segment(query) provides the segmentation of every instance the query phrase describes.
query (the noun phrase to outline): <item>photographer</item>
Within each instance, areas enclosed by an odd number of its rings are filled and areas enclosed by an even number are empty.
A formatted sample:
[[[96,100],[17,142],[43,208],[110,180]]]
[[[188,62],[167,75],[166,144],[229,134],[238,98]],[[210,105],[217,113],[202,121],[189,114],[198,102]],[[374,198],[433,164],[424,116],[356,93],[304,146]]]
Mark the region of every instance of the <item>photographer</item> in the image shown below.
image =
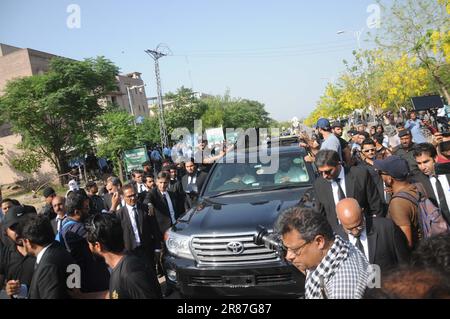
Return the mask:
[[[307,208],[294,207],[285,211],[278,220],[277,225],[282,237],[282,241],[286,251],[286,259],[302,272],[306,274],[305,289],[305,298],[310,299],[361,299],[365,291],[368,280],[368,263],[363,253],[340,237],[334,235],[331,227],[325,217]]]

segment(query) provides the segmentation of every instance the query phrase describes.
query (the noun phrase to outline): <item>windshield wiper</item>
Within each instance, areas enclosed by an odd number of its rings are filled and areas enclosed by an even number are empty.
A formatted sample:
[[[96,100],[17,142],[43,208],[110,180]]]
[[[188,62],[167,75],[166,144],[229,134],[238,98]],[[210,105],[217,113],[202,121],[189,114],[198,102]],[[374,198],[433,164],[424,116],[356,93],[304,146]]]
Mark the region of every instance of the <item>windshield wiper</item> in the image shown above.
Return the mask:
[[[230,190],[222,192],[219,193],[208,197],[205,197],[205,199],[215,198],[218,197],[230,194],[233,194],[242,192],[257,191],[261,191],[261,188],[257,188],[259,189],[240,189]]]
[[[265,187],[261,190],[266,191],[279,190],[284,189],[297,188],[304,187],[304,185],[294,184],[280,184],[282,185],[278,185],[267,187]]]

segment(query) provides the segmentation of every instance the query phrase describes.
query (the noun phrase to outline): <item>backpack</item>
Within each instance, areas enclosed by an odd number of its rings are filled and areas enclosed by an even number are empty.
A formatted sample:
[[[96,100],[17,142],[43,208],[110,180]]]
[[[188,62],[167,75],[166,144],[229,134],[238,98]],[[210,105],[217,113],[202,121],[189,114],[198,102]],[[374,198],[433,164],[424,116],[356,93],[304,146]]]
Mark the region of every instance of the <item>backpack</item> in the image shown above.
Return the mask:
[[[424,238],[428,238],[435,235],[441,234],[450,233],[450,228],[445,220],[442,215],[439,208],[437,207],[431,202],[426,194],[426,192],[421,184],[415,183],[415,185],[418,191],[419,199],[410,194],[406,192],[400,192],[394,195],[393,198],[397,197],[405,199],[410,201],[415,204],[418,208],[419,218],[419,224],[421,228]]]

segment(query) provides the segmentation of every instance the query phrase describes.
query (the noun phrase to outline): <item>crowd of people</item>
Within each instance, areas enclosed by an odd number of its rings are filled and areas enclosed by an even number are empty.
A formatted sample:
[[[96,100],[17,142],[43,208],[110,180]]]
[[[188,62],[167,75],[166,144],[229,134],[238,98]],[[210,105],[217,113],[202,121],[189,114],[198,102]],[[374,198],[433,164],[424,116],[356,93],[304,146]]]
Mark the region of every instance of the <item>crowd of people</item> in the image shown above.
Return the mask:
[[[315,211],[296,207],[281,215],[278,224],[287,253],[286,258],[306,275],[305,293],[307,298],[360,298],[364,297],[395,298],[450,298],[450,265],[448,261],[450,256],[450,134],[426,127],[426,123],[413,111],[406,122],[396,122],[396,134],[393,139],[385,135],[382,122],[369,127],[364,123],[357,123],[356,127],[347,127],[348,140],[342,139],[344,126],[339,122],[330,123],[328,119],[319,119],[312,137],[302,133],[300,145],[308,150],[308,161],[314,162],[318,175],[314,185],[316,200]],[[381,276],[381,289],[369,289],[368,278],[373,271],[368,265],[377,265]],[[427,138],[422,132],[423,128],[431,131]],[[418,280],[413,282],[408,276]]]
[[[294,207],[282,213],[277,223],[286,254],[285,258],[306,275],[305,298],[433,298],[450,297],[450,234],[450,173],[447,169],[450,162],[450,135],[436,129],[426,136],[422,133],[427,124],[411,111],[409,121],[396,123],[396,136],[387,136],[382,122],[369,127],[364,122],[352,127],[345,127],[339,122],[320,118],[312,135],[300,134],[300,146],[308,150],[307,160],[313,162],[318,176],[314,183],[316,204],[314,208]],[[212,165],[228,151],[225,147],[216,155],[203,156],[208,141],[202,140],[194,157],[184,162],[173,163],[167,154],[152,149],[150,160],[142,164],[142,170],[133,170],[130,182],[125,184],[116,176],[111,175],[100,185],[93,181],[81,188],[71,184],[66,194],[57,194],[51,186],[43,190],[45,205],[39,212],[32,206],[22,204],[11,198],[1,199],[2,221],[0,243],[0,282],[8,298],[102,298],[121,299],[160,298],[172,294],[173,288],[169,285],[162,291],[158,278],[166,275],[162,259],[165,251],[164,234],[184,212],[196,205],[198,194]],[[381,288],[368,289],[371,273],[369,265],[377,265],[382,273]],[[72,279],[73,287],[67,287],[68,279]]]

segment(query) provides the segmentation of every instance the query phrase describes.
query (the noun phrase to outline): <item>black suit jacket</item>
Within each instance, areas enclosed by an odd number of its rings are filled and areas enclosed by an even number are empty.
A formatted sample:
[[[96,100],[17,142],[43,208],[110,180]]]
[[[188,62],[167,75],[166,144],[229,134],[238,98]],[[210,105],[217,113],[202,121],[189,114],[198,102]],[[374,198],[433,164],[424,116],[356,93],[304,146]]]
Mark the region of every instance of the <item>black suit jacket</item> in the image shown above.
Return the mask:
[[[369,264],[378,264],[383,272],[400,264],[405,264],[409,262],[410,253],[406,238],[403,232],[389,219],[381,217],[374,218],[366,218],[366,227],[369,255]],[[346,240],[348,240],[348,235],[344,231],[340,224],[337,233]]]
[[[66,281],[69,274],[67,271],[67,266],[75,263],[70,254],[57,242],[53,242],[44,253],[33,274],[29,291],[29,299],[64,299],[69,298],[67,291],[68,287]]]
[[[166,204],[160,191],[156,188],[149,192],[144,202],[147,204],[150,203],[154,206],[155,212],[155,217],[159,227],[160,232],[162,234],[173,225],[171,220],[169,208]],[[175,218],[178,219],[184,212],[184,204],[177,195],[170,191],[168,191],[175,213]]]
[[[109,212],[111,210],[112,204],[112,194],[109,193],[105,193],[103,196],[104,208]]]
[[[424,187],[427,194],[426,194],[432,203],[437,207],[439,207],[439,203],[435,193],[434,192],[429,176],[426,175],[421,172],[420,172],[416,174],[411,178],[412,182],[419,183],[421,183]],[[446,222],[450,223],[450,216],[443,215],[443,217],[448,221]],[[450,174],[446,174],[447,179],[450,185]],[[447,205],[450,209],[450,203],[447,203]]]
[[[197,172],[196,184],[197,186],[198,192],[199,194],[201,190],[208,174],[204,172],[200,171],[201,172]],[[186,174],[182,177],[181,181],[183,189],[184,190],[186,191],[187,190],[188,180],[188,174]]]
[[[383,205],[377,189],[368,171],[363,168],[353,166],[349,169],[345,167],[345,175],[346,197],[356,199],[367,217],[375,215],[380,217],[383,213]],[[316,209],[327,218],[332,228],[336,231],[338,224],[335,208],[335,204],[333,196],[331,183],[320,176],[314,183],[315,194],[316,198]]]
[[[153,216],[149,216],[147,207],[143,205],[138,203],[137,206],[139,237],[140,235],[141,246],[145,249],[151,250],[153,253],[153,249],[160,248],[159,244],[162,240],[162,236],[160,233],[154,217]],[[135,239],[135,235],[132,227],[131,220],[129,215],[127,206],[117,209],[116,213],[120,220],[123,230],[123,234],[124,242],[126,250],[131,252],[136,249]]]

